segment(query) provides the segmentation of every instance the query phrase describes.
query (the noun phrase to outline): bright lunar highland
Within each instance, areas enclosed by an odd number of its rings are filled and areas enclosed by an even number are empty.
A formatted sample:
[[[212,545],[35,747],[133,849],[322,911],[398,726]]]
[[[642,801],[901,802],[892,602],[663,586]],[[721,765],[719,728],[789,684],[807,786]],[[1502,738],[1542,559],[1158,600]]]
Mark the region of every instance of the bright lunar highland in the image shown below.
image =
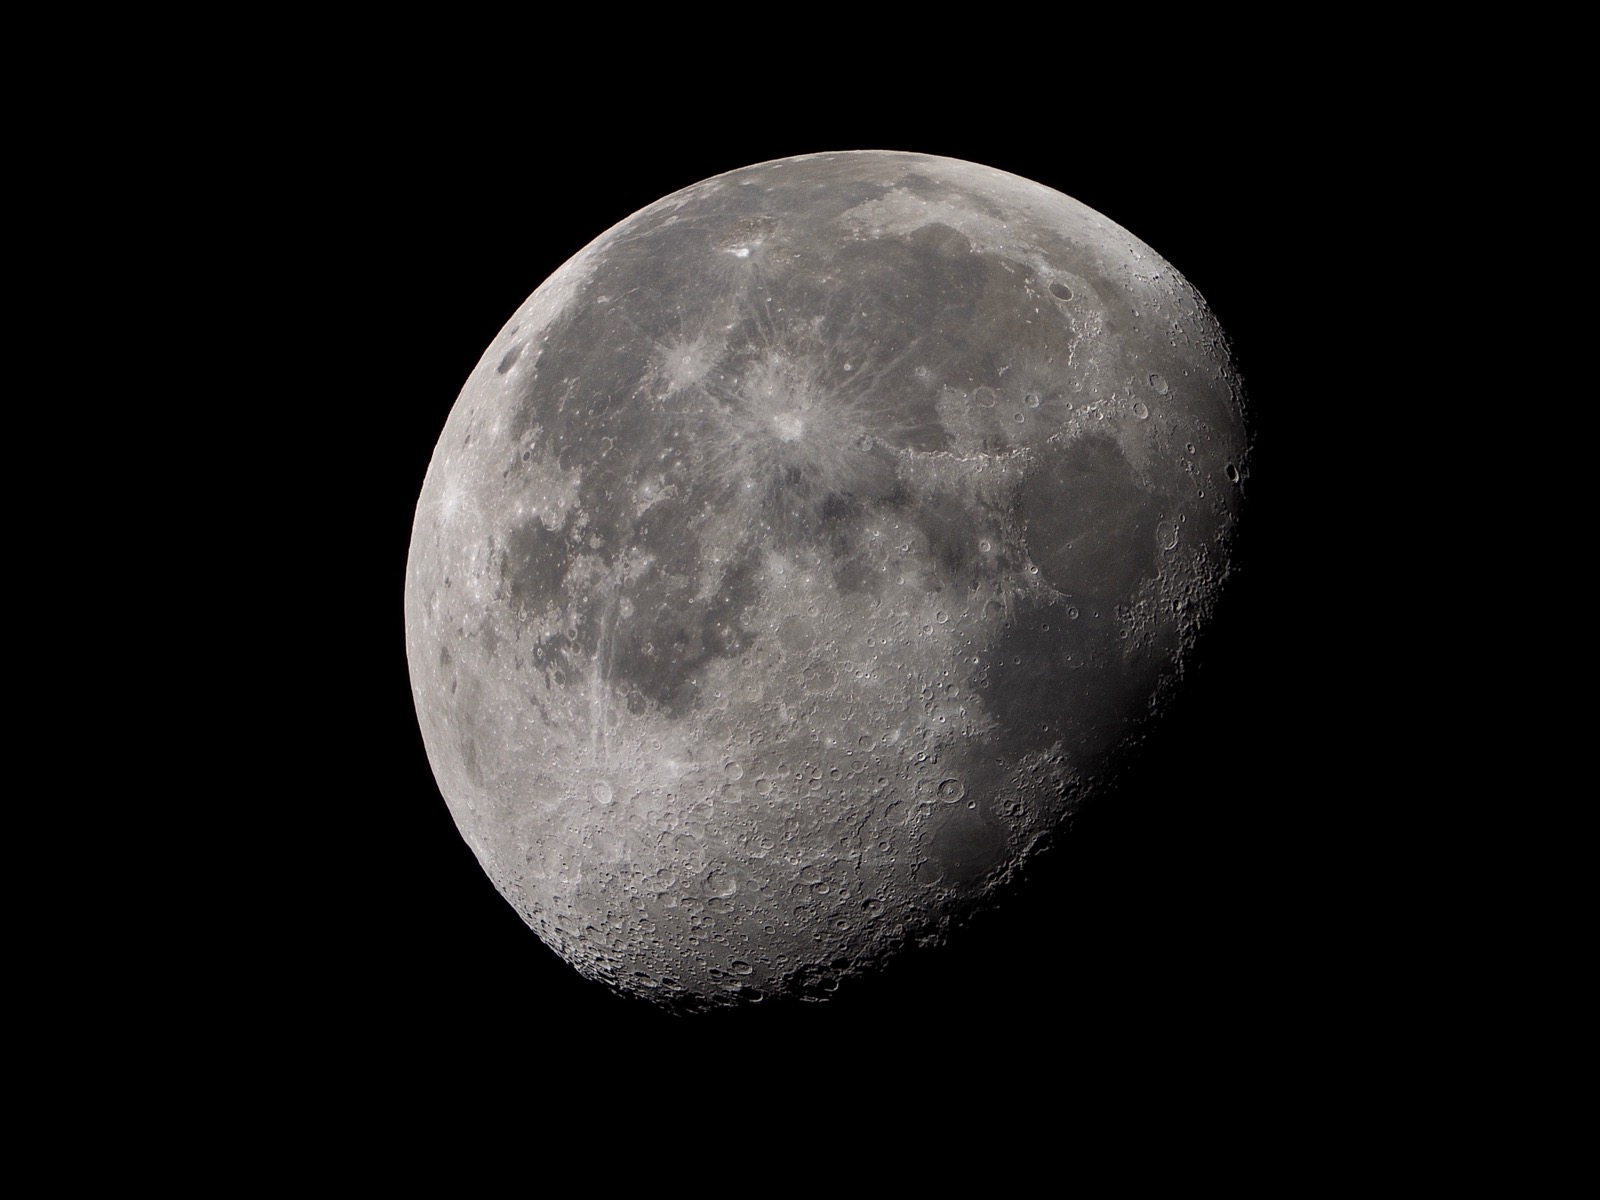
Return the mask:
[[[816,153],[736,170],[669,195],[604,233],[551,276],[499,332],[468,379],[438,441],[416,510],[404,595],[410,676],[427,756],[462,834],[497,887],[541,938],[584,975],[678,1009],[789,995],[821,998],[904,947],[938,941],[993,897],[1101,784],[1168,701],[1228,572],[1249,457],[1240,382],[1219,324],[1195,290],[1157,253],[1107,218],[1044,186],[980,165],[906,152]]]

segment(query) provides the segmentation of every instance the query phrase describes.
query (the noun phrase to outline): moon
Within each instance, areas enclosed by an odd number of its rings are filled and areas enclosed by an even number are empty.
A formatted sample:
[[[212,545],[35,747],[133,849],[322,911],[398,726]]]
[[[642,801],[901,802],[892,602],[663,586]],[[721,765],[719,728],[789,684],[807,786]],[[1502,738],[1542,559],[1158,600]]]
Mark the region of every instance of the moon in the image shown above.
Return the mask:
[[[404,586],[407,652],[417,716],[436,781],[464,838],[500,892],[539,936],[583,975],[673,1009],[697,1010],[786,997],[821,1000],[911,948],[940,942],[993,902],[1142,743],[1180,684],[1230,570],[1251,457],[1242,383],[1224,334],[1201,296],[1156,252],[1107,218],[1045,186],[971,162],[870,150],[791,157],[722,174],[657,201],[598,237],[540,286],[490,343],[447,418],[417,504]]]

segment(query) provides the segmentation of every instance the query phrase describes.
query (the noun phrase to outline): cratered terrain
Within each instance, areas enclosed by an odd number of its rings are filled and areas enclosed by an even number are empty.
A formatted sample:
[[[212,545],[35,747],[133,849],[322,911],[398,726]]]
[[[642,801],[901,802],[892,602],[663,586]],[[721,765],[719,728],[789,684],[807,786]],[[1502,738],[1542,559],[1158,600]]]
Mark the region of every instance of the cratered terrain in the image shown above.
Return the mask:
[[[545,282],[499,332],[468,379],[439,439],[416,510],[405,588],[407,650],[418,719],[435,777],[463,836],[497,887],[538,935],[584,975],[676,1009],[783,996],[823,997],[909,946],[937,942],[996,897],[1106,782],[1174,695],[1229,571],[1250,457],[1241,385],[1225,337],[1204,301],[1159,254],[1104,216],[1049,188],[973,163],[906,153],[848,152],[785,159],[719,175],[648,206],[596,239]]]

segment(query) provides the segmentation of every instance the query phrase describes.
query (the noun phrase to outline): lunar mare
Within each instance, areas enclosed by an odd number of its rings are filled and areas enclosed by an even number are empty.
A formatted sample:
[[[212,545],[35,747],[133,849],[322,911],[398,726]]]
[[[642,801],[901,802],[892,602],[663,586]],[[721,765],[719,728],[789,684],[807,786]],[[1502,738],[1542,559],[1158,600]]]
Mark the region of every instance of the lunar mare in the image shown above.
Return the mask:
[[[406,578],[406,643],[419,722],[436,779],[462,834],[500,891],[544,941],[586,976],[673,1007],[698,1008],[784,995],[823,996],[906,946],[938,940],[996,894],[1096,788],[1164,706],[1227,575],[1249,461],[1241,385],[1220,327],[1198,294],[1157,253],[1103,216],[1046,187],[972,163],[905,153],[854,152],[791,158],[722,174],[654,203],[597,238],[538,289],[487,348],[446,421],[418,502]]]

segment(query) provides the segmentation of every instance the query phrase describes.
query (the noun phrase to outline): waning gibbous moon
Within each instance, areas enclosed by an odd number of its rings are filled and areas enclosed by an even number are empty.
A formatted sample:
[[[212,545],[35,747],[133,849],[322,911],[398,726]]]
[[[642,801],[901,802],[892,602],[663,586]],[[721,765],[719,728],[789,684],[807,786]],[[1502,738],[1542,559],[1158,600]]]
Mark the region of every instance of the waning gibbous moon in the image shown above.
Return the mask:
[[[735,170],[662,198],[600,236],[543,283],[490,343],[446,421],[417,506],[406,578],[407,651],[418,718],[435,777],[462,834],[497,887],[541,938],[584,975],[677,1009],[783,996],[822,997],[910,945],[939,940],[998,894],[1160,714],[1229,573],[1249,456],[1240,381],[1221,330],[1201,297],[1161,256],[1107,218],[1042,185],[973,163],[903,152],[815,153]]]

